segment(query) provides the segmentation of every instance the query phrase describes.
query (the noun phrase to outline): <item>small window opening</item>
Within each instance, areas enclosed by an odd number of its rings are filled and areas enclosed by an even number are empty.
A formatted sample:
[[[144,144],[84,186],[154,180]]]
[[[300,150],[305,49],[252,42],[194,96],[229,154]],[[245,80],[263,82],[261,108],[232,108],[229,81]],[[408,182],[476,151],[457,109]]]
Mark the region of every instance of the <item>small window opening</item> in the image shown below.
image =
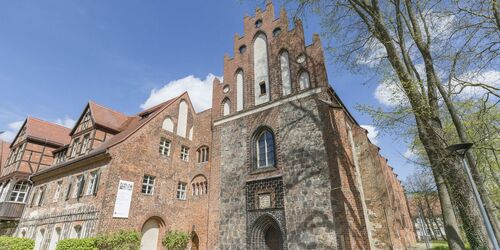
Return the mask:
[[[259,83],[260,89],[260,95],[265,95],[266,93],[266,85],[265,81],[263,81]]]
[[[260,28],[261,27],[263,22],[262,21],[260,18],[259,21],[258,19],[255,23],[255,27],[257,28]]]
[[[280,35],[281,33],[281,28],[277,28],[273,30],[273,36],[276,37]]]
[[[239,47],[239,53],[241,54],[245,53],[247,48],[246,45],[243,45]]]

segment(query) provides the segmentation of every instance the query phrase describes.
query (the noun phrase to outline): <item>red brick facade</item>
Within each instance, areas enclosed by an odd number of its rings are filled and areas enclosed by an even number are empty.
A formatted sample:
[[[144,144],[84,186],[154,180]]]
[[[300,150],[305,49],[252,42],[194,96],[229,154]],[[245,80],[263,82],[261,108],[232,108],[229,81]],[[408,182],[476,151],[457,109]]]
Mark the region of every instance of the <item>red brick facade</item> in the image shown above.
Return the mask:
[[[369,141],[364,130],[358,125],[329,85],[324,64],[323,49],[318,35],[314,35],[312,45],[305,45],[302,23],[298,19],[290,29],[284,9],[275,19],[273,5],[268,3],[265,10],[258,9],[253,17],[244,17],[244,35],[234,37],[234,57],[224,56],[224,83],[217,79],[213,83],[212,109],[196,113],[187,93],[135,115],[126,115],[89,101],[74,128],[67,132],[67,141],[51,148],[47,157],[37,158],[43,166],[27,174],[33,183],[27,203],[14,235],[35,239],[37,249],[54,249],[56,238],[85,237],[125,229],[135,230],[155,239],[160,250],[161,240],[168,230],[180,230],[191,234],[190,249],[261,249],[266,246],[275,249],[400,249],[413,245],[415,238],[403,188],[385,159],[379,155],[378,148]],[[118,218],[115,210],[120,181],[133,182],[131,201],[127,215]],[[2,167],[2,177],[11,170]],[[257,65],[254,61],[263,59],[266,63]]]

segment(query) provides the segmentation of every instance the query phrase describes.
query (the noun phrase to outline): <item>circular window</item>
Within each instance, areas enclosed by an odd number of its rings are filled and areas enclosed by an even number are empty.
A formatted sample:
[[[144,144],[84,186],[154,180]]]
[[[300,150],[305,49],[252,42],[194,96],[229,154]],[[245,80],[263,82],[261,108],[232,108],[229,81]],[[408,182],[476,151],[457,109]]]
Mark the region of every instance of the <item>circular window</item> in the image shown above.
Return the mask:
[[[297,63],[300,63],[301,64],[305,62],[306,58],[304,54],[302,54],[298,56],[297,59]]]
[[[260,28],[261,27],[263,22],[262,21],[260,18],[259,21],[258,19],[255,23],[255,27],[257,28]]]
[[[223,92],[226,93],[228,93],[230,89],[228,85],[225,85],[223,88]]]
[[[247,47],[245,46],[247,45],[243,45],[239,47],[239,53],[241,54],[245,53]]]
[[[276,37],[280,35],[281,33],[281,28],[277,28],[273,30],[273,36]]]

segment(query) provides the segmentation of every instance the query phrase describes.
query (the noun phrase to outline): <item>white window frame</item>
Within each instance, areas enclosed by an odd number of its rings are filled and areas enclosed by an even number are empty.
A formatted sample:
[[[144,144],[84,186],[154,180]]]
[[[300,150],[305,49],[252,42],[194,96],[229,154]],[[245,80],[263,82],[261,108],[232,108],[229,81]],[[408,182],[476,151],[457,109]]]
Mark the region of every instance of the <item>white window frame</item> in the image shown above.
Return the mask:
[[[82,138],[82,142],[80,150],[80,154],[85,154],[89,147],[90,141],[90,133],[85,134]]]
[[[57,184],[56,190],[53,198],[53,201],[56,202],[58,201],[60,194],[62,189],[63,181],[59,181],[55,184]]]
[[[19,181],[13,185],[15,186],[13,187],[9,197],[9,202],[23,203],[26,201],[28,192],[29,190],[29,183],[26,181]],[[21,201],[19,198],[21,194],[25,194],[24,195]],[[16,186],[18,186],[19,187],[16,191]],[[25,189],[23,192],[23,187],[25,187]],[[11,199],[14,197],[14,200]]]
[[[170,156],[170,151],[171,141],[163,137],[160,139],[159,152],[161,155]]]
[[[142,182],[141,193],[145,195],[153,195],[154,192],[155,176],[148,175],[144,175],[143,178]],[[144,190],[145,188],[145,192]]]
[[[74,198],[77,198],[78,196],[78,191],[80,188],[81,183],[82,185],[83,178],[83,174],[76,176],[75,189],[74,188],[73,193],[72,197]]]
[[[70,157],[74,157],[76,156],[78,152],[78,148],[80,143],[80,138],[75,138],[73,142],[73,145],[71,151]]]
[[[85,195],[93,195],[94,189],[97,184],[98,178],[98,172],[96,171],[94,171],[90,173],[90,180],[86,190]]]
[[[189,148],[185,146],[181,146],[180,159],[187,162],[188,160],[189,162]]]
[[[266,159],[265,160],[265,165],[260,165],[260,147],[259,142],[261,137],[264,136],[265,136],[266,133],[270,133],[273,139],[274,145],[273,144],[274,148],[275,160],[274,164],[276,164],[276,145],[274,137],[271,132],[267,131],[269,130],[263,130],[265,131],[261,132],[257,138],[256,143],[257,168],[264,168],[274,166],[269,163],[268,147],[269,147],[266,137],[265,139],[264,137],[264,155]]]
[[[176,194],[177,199],[182,200],[186,200],[187,198],[186,190],[187,188],[187,183],[183,182],[178,182],[177,191],[177,196]]]

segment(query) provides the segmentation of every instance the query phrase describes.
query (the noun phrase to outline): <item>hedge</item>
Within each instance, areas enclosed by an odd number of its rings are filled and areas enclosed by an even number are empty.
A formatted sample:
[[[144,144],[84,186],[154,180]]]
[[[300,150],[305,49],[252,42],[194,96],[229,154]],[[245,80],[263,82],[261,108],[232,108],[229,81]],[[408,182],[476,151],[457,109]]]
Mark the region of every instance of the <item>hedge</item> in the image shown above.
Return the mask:
[[[31,250],[33,249],[35,244],[34,240],[26,238],[18,238],[14,237],[0,236],[0,249],[13,250]]]
[[[140,249],[141,237],[139,233],[135,231],[126,231],[122,230],[117,232],[109,234],[101,235],[96,238],[96,245],[99,250],[136,250]]]
[[[94,238],[80,238],[82,239],[76,238],[72,238],[70,239],[66,239],[58,241],[56,248],[56,250],[98,250],[97,246],[96,245],[96,239]]]
[[[190,237],[189,233],[178,231],[172,230],[174,231],[169,231],[165,236],[162,242],[163,245],[169,250],[184,250],[187,246],[189,242]]]

